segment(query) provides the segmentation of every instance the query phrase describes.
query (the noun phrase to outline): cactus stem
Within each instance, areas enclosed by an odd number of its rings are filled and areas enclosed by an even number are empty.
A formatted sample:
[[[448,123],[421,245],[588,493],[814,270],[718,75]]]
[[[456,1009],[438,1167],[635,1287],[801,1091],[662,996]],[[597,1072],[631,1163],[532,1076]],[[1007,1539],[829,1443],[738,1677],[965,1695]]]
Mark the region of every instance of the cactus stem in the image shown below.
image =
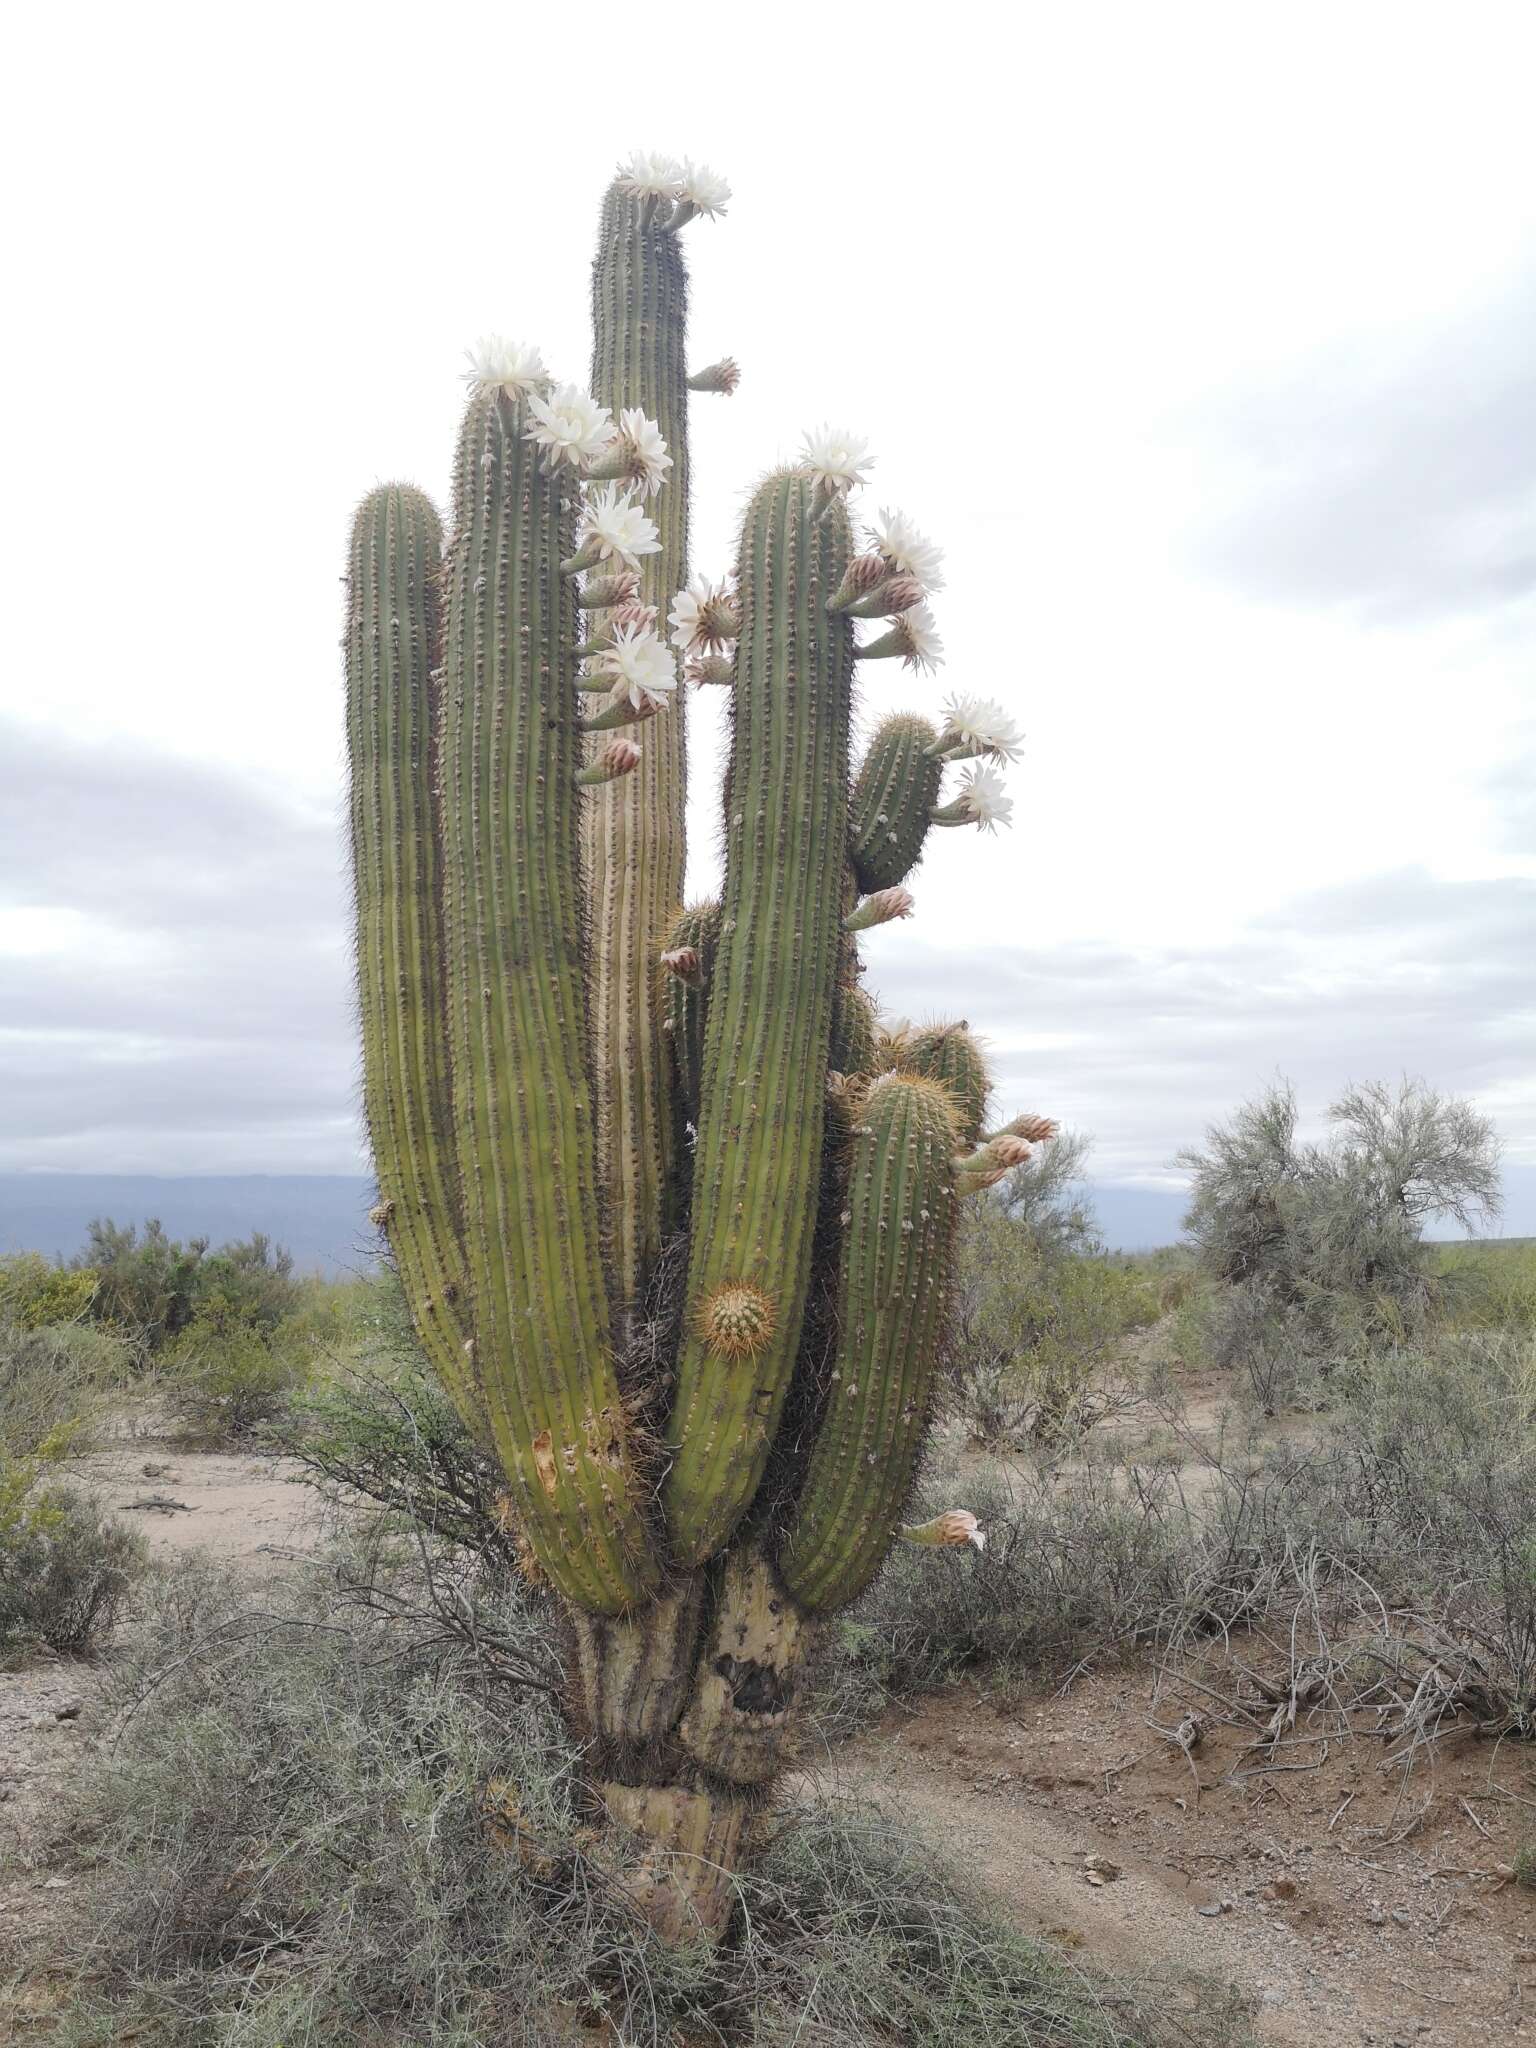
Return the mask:
[[[665,704],[646,697],[637,707],[626,694],[599,714],[582,722],[581,730],[588,734],[601,732],[643,722],[652,718],[665,708]]]

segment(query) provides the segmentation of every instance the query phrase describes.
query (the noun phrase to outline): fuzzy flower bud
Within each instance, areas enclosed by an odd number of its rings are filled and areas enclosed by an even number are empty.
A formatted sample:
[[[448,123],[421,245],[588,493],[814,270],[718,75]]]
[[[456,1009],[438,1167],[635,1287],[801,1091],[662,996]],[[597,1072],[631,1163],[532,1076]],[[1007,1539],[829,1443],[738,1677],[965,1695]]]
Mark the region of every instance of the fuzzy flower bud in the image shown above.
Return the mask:
[[[660,956],[661,965],[670,974],[687,985],[696,988],[703,986],[702,960],[698,949],[692,946],[684,946],[664,951]]]
[[[576,601],[579,608],[586,610],[606,609],[626,604],[638,597],[639,579],[637,571],[625,569],[612,574],[588,577],[578,590]]]
[[[840,611],[867,596],[891,577],[891,564],[880,553],[865,553],[853,558],[836,593],[828,602],[828,610]]]
[[[687,676],[696,687],[719,685],[729,686],[734,681],[734,666],[732,661],[722,656],[708,656],[690,662],[687,669]]]
[[[901,631],[904,615],[910,614],[914,607],[922,607],[923,589],[915,577],[902,573],[888,574],[884,580],[877,584],[864,595],[846,603],[842,608],[848,616],[855,618],[890,618],[897,621],[897,630]]]
[[[970,1544],[980,1551],[985,1549],[987,1539],[974,1512],[953,1508],[920,1525],[902,1526],[898,1532],[900,1540],[918,1545],[938,1547],[953,1547]]]
[[[992,1135],[993,1139],[1011,1136],[1019,1137],[1031,1143],[1044,1143],[1053,1139],[1058,1133],[1059,1125],[1050,1118],[1030,1113],[1017,1117]]]
[[[695,392],[733,395],[739,384],[741,373],[735,359],[727,357],[707,366],[687,379],[687,387]]]
[[[1028,1160],[1031,1155],[1031,1146],[1023,1139],[1013,1134],[1005,1133],[986,1141],[973,1153],[953,1160],[952,1164],[956,1172],[965,1175],[995,1175],[999,1177]]]
[[[575,780],[579,786],[595,786],[618,779],[634,771],[642,757],[642,748],[632,740],[620,737],[610,742],[592,763],[576,772]]]
[[[890,887],[872,893],[851,913],[844,919],[844,931],[853,932],[873,928],[886,922],[911,917],[914,907],[914,897],[903,887]]]

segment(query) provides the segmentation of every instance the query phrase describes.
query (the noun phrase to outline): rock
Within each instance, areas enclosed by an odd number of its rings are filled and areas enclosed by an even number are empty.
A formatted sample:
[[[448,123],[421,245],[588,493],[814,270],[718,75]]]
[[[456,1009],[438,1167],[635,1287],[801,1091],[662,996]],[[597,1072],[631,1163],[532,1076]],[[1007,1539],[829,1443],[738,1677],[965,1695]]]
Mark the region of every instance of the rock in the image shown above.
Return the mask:
[[[1280,1877],[1273,1880],[1264,1887],[1262,1896],[1272,1900],[1288,1900],[1295,1896],[1298,1888],[1294,1879]]]
[[[1400,1908],[1392,1910],[1390,1917],[1398,1926],[1407,1929],[1411,1924],[1410,1915],[1404,1910]]]
[[[1223,1909],[1218,1903],[1197,1908],[1198,1916],[1210,1918],[1217,1918],[1221,1916]]]
[[[82,1702],[77,1700],[65,1703],[54,1710],[54,1720],[60,1722],[69,1721],[78,1717],[82,1710]]]
[[[1368,1911],[1367,1918],[1370,1925],[1377,1926],[1385,1924],[1387,1917],[1379,1903],[1373,1903]]]
[[[1101,1882],[1111,1882],[1122,1876],[1122,1867],[1099,1854],[1090,1854],[1084,1858],[1085,1870]]]

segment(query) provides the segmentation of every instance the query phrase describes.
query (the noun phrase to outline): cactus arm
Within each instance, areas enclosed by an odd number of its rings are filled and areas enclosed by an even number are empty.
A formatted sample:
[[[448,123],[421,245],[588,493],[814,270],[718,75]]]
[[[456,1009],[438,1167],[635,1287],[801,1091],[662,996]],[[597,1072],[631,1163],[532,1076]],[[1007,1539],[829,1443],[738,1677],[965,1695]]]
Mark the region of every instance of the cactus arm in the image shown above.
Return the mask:
[[[665,932],[682,905],[685,853],[685,709],[682,692],[647,732],[644,758],[634,774],[595,793],[583,809],[582,838],[592,921],[591,1011],[601,1167],[621,1304],[633,1303],[660,1248],[670,1176],[671,1120],[667,1055],[654,998],[655,957]],[[642,225],[643,204],[614,185],[605,196],[592,284],[593,344],[592,395],[614,411],[637,406],[657,422],[673,460],[670,475],[651,506],[663,546],[642,564],[640,597],[665,619],[674,594],[687,580],[689,473],[685,344],[687,281],[679,236],[666,228]]]
[[[723,1545],[756,1490],[793,1369],[804,1311],[820,1172],[834,987],[841,955],[846,869],[826,852],[845,843],[853,629],[824,608],[845,571],[851,547],[846,512],[838,501],[817,519],[814,479],[801,471],[771,474],[754,494],[744,524],[738,571],[742,610],[726,803],[726,880],[706,1028],[703,1091],[693,1179],[688,1315],[667,1439],[674,1460],[662,1490],[670,1534],[683,1561],[698,1562]],[[745,1350],[734,1342],[743,1287],[769,1304]],[[729,1297],[729,1327],[712,1336],[711,1315]]]
[[[874,1003],[858,982],[849,975],[839,976],[835,1001],[830,1062],[832,1070],[847,1076],[869,1076],[876,1070],[877,1022]]]
[[[558,567],[573,538],[575,491],[567,470],[541,468],[524,436],[524,408],[501,392],[481,390],[470,401],[458,449],[454,533],[448,556],[442,756],[445,933],[457,1152],[463,1188],[465,1250],[476,1306],[476,1366],[495,1442],[528,1543],[556,1586],[576,1604],[602,1614],[624,1610],[655,1582],[610,1351],[609,1308],[603,1273],[586,1024],[578,843],[578,734],[569,650],[576,641],[574,593]]]
[[[697,1124],[702,1080],[704,1032],[720,922],[720,903],[711,899],[687,907],[674,922],[667,938],[667,952],[690,949],[698,955],[699,971],[696,980],[666,973],[663,991],[663,1027],[669,1043],[674,1077],[674,1106],[679,1124]],[[677,1157],[682,1158],[686,1134],[679,1128],[676,1145]]]
[[[355,884],[357,985],[364,1051],[364,1105],[380,1196],[376,1217],[388,1239],[418,1336],[471,1432],[484,1439],[485,1422],[466,1346],[468,1303],[451,1150],[451,1099],[447,1047],[447,1002],[438,941],[439,851],[434,796],[433,727],[440,634],[438,595],[442,538],[438,515],[425,493],[394,483],[370,492],[355,517],[350,550],[346,662],[351,847]]]
[[[937,1026],[908,1034],[897,1044],[893,1064],[901,1071],[916,1074],[945,1084],[956,1102],[959,1139],[967,1146],[976,1146],[984,1123],[991,1090],[991,1075],[979,1042],[963,1023]]]
[[[868,1585],[886,1555],[912,1482],[927,1422],[932,1378],[937,1357],[954,1214],[951,1161],[958,1130],[952,1100],[944,1085],[897,1072],[872,1084],[853,1136],[840,1290],[840,1339],[824,1413],[779,1571],[784,1587],[804,1609],[820,1613],[849,1603]]]
[[[941,788],[943,763],[928,752],[939,736],[931,721],[912,714],[892,714],[874,732],[854,785],[850,815],[850,860],[860,892],[869,893],[902,883],[919,862]]]

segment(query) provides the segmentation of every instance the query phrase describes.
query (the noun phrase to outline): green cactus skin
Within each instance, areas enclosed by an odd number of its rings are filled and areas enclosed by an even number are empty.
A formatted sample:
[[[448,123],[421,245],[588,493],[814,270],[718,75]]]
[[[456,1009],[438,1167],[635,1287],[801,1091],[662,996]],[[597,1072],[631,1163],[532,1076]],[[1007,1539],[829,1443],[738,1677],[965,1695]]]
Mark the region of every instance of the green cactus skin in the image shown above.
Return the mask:
[[[804,1309],[820,1172],[833,997],[841,949],[846,870],[826,850],[845,845],[853,628],[824,608],[846,569],[852,543],[842,502],[815,518],[813,478],[788,470],[773,474],[757,489],[745,516],[738,568],[743,619],[736,661],[726,823],[726,879],[706,1029],[703,1091],[693,1180],[688,1315],[667,1442],[674,1458],[662,1490],[669,1532],[682,1561],[697,1564],[724,1544],[757,1489],[793,1369]],[[741,1283],[760,1287],[774,1303],[773,1333],[756,1355],[731,1361],[712,1354],[699,1324],[717,1290]]]
[[[873,734],[854,785],[850,816],[850,861],[861,894],[899,885],[919,863],[941,787],[944,764],[926,751],[938,741],[937,729],[930,721],[915,714],[898,713],[886,718]]]
[[[852,1138],[840,1296],[840,1343],[793,1530],[778,1564],[781,1581],[794,1600],[810,1612],[826,1612],[853,1601],[873,1579],[889,1548],[913,1479],[928,1419],[930,1389],[942,1319],[955,1209],[951,1157],[958,1138],[953,1100],[943,1083],[895,1072],[872,1083]]]
[[[665,942],[668,951],[691,947],[701,956],[702,986],[691,985],[668,973],[663,986],[664,1028],[669,1042],[674,1076],[674,1104],[680,1122],[697,1126],[702,1084],[704,1037],[710,981],[713,975],[721,915],[718,901],[711,899],[686,907],[673,924]],[[684,1134],[679,1132],[680,1147]]]
[[[468,1294],[457,1221],[457,1190],[452,1157],[446,997],[437,928],[439,861],[434,799],[433,727],[441,630],[438,596],[443,534],[437,512],[425,494],[407,485],[389,484],[370,493],[357,512],[351,538],[346,653],[351,845],[355,878],[357,986],[363,1038],[365,1111],[380,1195],[377,1215],[389,1241],[419,1338],[469,1428],[483,1440],[487,1429],[465,1346]]]
[[[877,1053],[877,1016],[875,1003],[857,981],[840,976],[835,997],[830,1065],[833,1071],[850,1076],[865,1076],[875,1073]]]
[[[948,1087],[957,1105],[958,1135],[966,1151],[977,1145],[985,1120],[992,1085],[990,1071],[979,1043],[964,1023],[937,1025],[908,1035],[898,1048],[896,1064],[900,1071],[917,1074],[942,1083]]]
[[[621,1304],[633,1303],[659,1250],[667,1209],[672,1135],[667,1054],[654,997],[656,956],[663,935],[682,904],[685,850],[685,692],[679,691],[664,715],[648,724],[640,768],[592,795],[583,810],[582,834],[593,936],[591,1006],[601,1165]],[[657,422],[674,462],[666,481],[646,506],[658,525],[662,549],[642,561],[640,601],[657,606],[662,622],[687,576],[689,474],[685,340],[687,281],[680,236],[665,227],[641,226],[642,203],[613,185],[605,196],[592,284],[593,340],[592,396],[613,410],[638,407]]]
[[[566,470],[542,468],[526,440],[524,409],[501,393],[481,391],[470,400],[458,446],[453,537],[448,552],[442,752],[443,915],[454,1086],[454,1131],[462,1180],[466,1259],[475,1302],[475,1363],[498,1453],[529,1543],[553,1582],[569,1599],[596,1613],[622,1612],[656,1582],[613,1366],[598,1203],[595,1132],[587,1048],[578,827],[579,738],[570,652],[577,639],[574,595],[558,564],[571,547],[577,491]]]

